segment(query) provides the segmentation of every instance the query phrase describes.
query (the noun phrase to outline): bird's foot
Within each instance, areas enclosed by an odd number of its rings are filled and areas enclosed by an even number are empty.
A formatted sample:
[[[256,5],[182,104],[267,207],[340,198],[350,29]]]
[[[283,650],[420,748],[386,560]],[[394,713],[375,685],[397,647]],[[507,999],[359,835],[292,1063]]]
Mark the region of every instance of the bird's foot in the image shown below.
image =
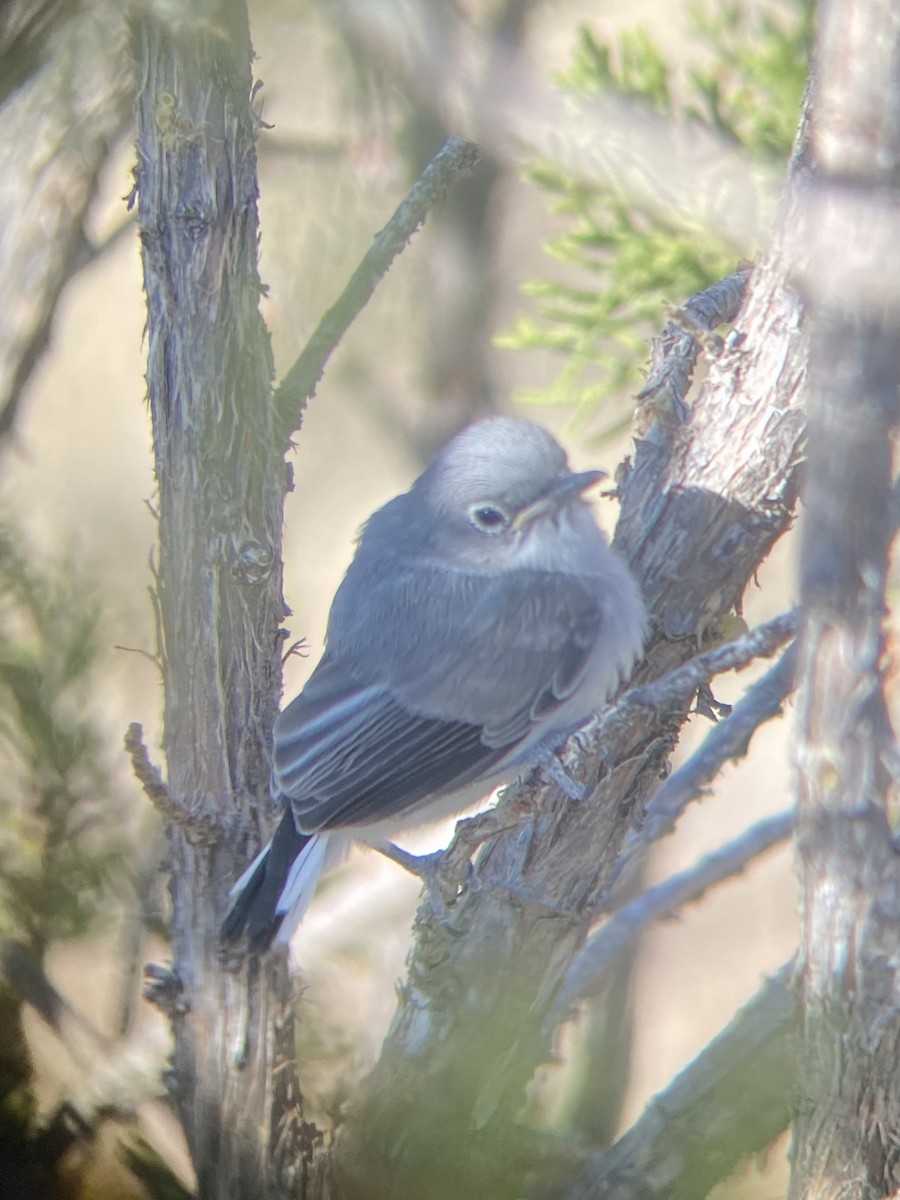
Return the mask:
[[[521,824],[523,813],[501,812],[494,808],[458,821],[451,841],[446,849],[423,855],[415,855],[386,840],[374,847],[398,865],[422,880],[437,920],[453,934],[464,932],[451,923],[450,912],[463,893],[480,891],[482,885],[472,860],[475,852],[483,843]]]
[[[465,878],[459,879],[457,864],[448,862],[448,851],[437,851],[429,854],[415,855],[387,840],[374,845],[375,849],[408,872],[421,879],[436,919],[452,933],[463,932],[453,926],[450,917],[450,909],[458,896],[469,885],[473,872],[471,861],[466,862]]]

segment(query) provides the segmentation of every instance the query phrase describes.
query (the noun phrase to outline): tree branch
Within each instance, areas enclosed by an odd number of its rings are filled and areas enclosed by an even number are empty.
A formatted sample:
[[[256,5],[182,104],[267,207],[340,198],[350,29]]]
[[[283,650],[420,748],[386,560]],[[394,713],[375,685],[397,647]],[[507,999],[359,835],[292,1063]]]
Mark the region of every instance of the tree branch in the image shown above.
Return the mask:
[[[742,1160],[768,1147],[788,1125],[795,1079],[797,1005],[791,988],[792,964],[787,964],[742,1008],[724,1031],[652,1102],[632,1128],[611,1149],[595,1154],[574,1184],[544,1192],[545,1200],[597,1200],[695,1200],[706,1195],[715,1183],[726,1177]]]
[[[715,676],[731,670],[739,670],[759,658],[768,658],[782,645],[797,634],[800,622],[799,610],[792,610],[768,621],[733,640],[696,655],[681,666],[652,682],[628,689],[614,706],[600,714],[596,720],[584,728],[583,736],[592,741],[609,739],[635,719],[638,709],[651,709],[660,712],[670,709],[679,709],[693,697],[697,690]],[[791,659],[775,677],[789,688]],[[764,702],[766,691],[761,688],[753,693],[757,698],[756,703]],[[748,720],[754,710],[746,709]]]
[[[708,341],[703,335],[711,335],[718,326],[733,322],[743,300],[751,272],[750,267],[741,267],[737,271],[698,293],[688,301],[651,345],[651,365],[644,385],[636,397],[638,406],[635,419],[635,430],[638,435],[659,436],[660,430],[669,433],[684,421],[686,414],[686,400],[698,356]]]
[[[336,302],[325,314],[299,357],[284,378],[276,393],[276,404],[287,439],[299,427],[306,402],[312,397],[330,356],[353,321],[371,297],[377,284],[434,207],[440,203],[457,175],[474,167],[478,160],[478,150],[474,143],[452,136],[431,161],[416,181],[387,224],[379,233]]]
[[[302,1173],[308,1200],[324,1193],[322,1140],[304,1119],[293,1058],[293,997],[284,954],[238,964],[222,960],[219,929],[238,864],[247,862],[268,834],[271,733],[277,711],[281,677],[282,561],[284,442],[272,402],[272,350],[259,310],[256,144],[258,120],[251,107],[250,39],[245,4],[227,1],[211,6],[178,6],[184,20],[169,21],[146,5],[134,17],[135,55],[142,84],[137,105],[137,213],[147,306],[147,378],[158,494],[160,554],[156,583],[165,691],[164,743],[170,793],[178,800],[167,828],[173,970],[152,972],[149,994],[171,1014],[176,1101],[197,1176],[199,1196],[237,1200],[294,1195]],[[220,836],[199,843],[179,814],[204,813],[215,804]]]
[[[715,777],[726,762],[745,754],[752,736],[760,725],[780,714],[783,701],[793,688],[796,665],[796,651],[793,645],[771,670],[750,688],[728,717],[716,724],[690,759],[664,782],[647,806],[638,827],[629,831],[615,865],[608,875],[599,903],[600,910],[609,907],[627,883],[636,866],[651,846],[671,831],[688,805],[701,796],[706,785]],[[782,630],[797,617],[792,613],[771,622],[722,650],[727,651],[768,629],[774,637],[773,625]],[[697,659],[686,665],[691,668]]]
[[[699,899],[713,887],[727,879],[743,872],[748,865],[767,851],[790,837],[793,827],[793,813],[785,812],[758,822],[724,846],[704,857],[688,870],[675,874],[642,894],[613,913],[599,931],[592,936],[572,963],[550,1016],[550,1026],[554,1028],[577,1001],[600,993],[606,985],[609,971],[616,959],[636,941],[650,924],[667,917],[686,905]]]
[[[221,831],[221,822],[212,811],[190,811],[173,797],[166,785],[159,770],[151,761],[143,739],[143,731],[140,723],[134,722],[129,725],[124,738],[124,746],[131,759],[134,773],[154,807],[164,819],[184,829],[190,840],[199,844],[209,844],[217,839]]]

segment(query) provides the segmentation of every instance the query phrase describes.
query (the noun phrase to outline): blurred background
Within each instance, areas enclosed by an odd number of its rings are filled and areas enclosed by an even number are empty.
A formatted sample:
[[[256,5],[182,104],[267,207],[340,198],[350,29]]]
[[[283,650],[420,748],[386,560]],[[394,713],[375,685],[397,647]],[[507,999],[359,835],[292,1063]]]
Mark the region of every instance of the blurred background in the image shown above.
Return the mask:
[[[484,157],[401,256],[335,354],[297,436],[285,532],[285,588],[291,637],[307,647],[285,663],[285,697],[297,692],[320,654],[328,609],[363,518],[413,479],[434,449],[468,420],[493,410],[527,415],[553,428],[577,463],[613,470],[630,449],[629,416],[653,335],[665,325],[666,311],[759,250],[774,195],[760,188],[753,220],[702,222],[711,194],[730,185],[718,166],[733,161],[754,178],[777,178],[789,153],[805,75],[812,5],[635,0],[601,5],[556,0],[417,0],[387,5],[260,0],[249,4],[260,114],[259,165],[263,305],[281,378],[421,168],[451,132],[484,143]],[[191,1182],[175,1121],[159,1098],[168,1042],[165,1020],[139,999],[143,963],[167,958],[163,833],[120,748],[126,725],[139,720],[158,759],[161,694],[153,608],[154,484],[144,387],[143,298],[136,232],[127,207],[134,154],[130,119],[134,85],[124,4],[9,1],[0,6],[0,908],[0,998],[25,1036],[33,1074],[19,1081],[29,1118],[48,1120],[65,1100],[86,1110],[112,1077],[129,1079],[143,1134]],[[627,1087],[604,1135],[625,1127],[794,950],[797,900],[789,851],[780,850],[645,938],[623,989],[634,1020]],[[323,886],[300,934],[303,1077],[312,1116],[332,1112],[375,1056],[391,1016],[418,895],[417,882],[373,853],[360,851]],[[491,86],[510,71],[538,96],[553,93],[570,110],[605,95],[625,99],[679,136],[707,136],[720,158],[690,181],[696,205],[675,205],[617,175],[615,146],[600,176],[490,126]],[[790,799],[789,722],[762,730],[746,763],[731,767],[646,866],[647,883],[681,869]],[[788,607],[794,587],[790,544],[778,546],[745,603],[750,625]],[[535,1105],[552,1121],[571,1117],[580,1044],[574,1036],[561,1064],[535,1082]],[[777,1154],[727,1186],[727,1195],[771,1195],[783,1189]],[[717,680],[716,698],[733,703],[756,674]],[[414,850],[443,844],[450,826],[407,839]],[[696,717],[679,752],[688,753],[709,727]],[[75,1194],[93,1194],[83,1148]],[[599,498],[599,518],[612,531],[616,505]],[[44,973],[31,977],[19,949]],[[162,20],[183,19],[161,4]]]

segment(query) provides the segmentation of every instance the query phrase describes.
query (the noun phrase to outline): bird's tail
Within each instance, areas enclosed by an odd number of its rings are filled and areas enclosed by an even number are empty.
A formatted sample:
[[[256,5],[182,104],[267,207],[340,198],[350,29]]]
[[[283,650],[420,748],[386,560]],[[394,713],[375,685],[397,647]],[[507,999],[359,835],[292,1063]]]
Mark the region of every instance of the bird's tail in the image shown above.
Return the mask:
[[[225,943],[236,942],[245,931],[250,951],[263,952],[274,942],[285,945],[293,935],[311,901],[325,863],[328,836],[302,834],[296,828],[290,808],[288,807],[272,839],[233,886],[230,893],[233,901],[221,927],[221,938]]]

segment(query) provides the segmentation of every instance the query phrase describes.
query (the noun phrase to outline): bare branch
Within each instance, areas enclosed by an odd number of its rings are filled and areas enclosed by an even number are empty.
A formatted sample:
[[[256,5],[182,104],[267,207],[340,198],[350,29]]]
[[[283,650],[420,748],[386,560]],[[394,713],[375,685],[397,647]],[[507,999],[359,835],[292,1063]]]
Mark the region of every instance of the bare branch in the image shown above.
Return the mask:
[[[197,844],[212,844],[219,836],[220,826],[212,811],[191,811],[174,799],[166,785],[158,768],[150,761],[149,754],[143,740],[143,731],[140,723],[134,722],[129,725],[124,738],[124,746],[131,759],[134,773],[152,804],[166,820],[184,829],[189,840]]]
[[[714,676],[730,670],[738,670],[760,657],[769,657],[782,645],[797,634],[799,626],[799,611],[793,610],[780,615],[735,639],[695,656],[674,670],[651,682],[628,689],[612,707],[606,710],[579,735],[579,741],[593,745],[601,745],[630,724],[639,709],[649,709],[660,712],[682,708],[698,689]],[[764,692],[751,690],[759,704],[762,700]],[[745,720],[749,719],[751,710],[744,710],[747,714]]]
[[[700,747],[681,768],[671,775],[655,795],[651,806],[654,814],[672,813],[673,821],[717,774],[727,761],[743,756],[747,751],[750,740],[760,725],[780,715],[783,702],[793,689],[795,681],[796,650],[793,644],[770,671],[749,688],[746,695],[727,718],[714,726]]]
[[[655,1200],[693,1200],[706,1195],[713,1185],[728,1175],[743,1159],[768,1147],[788,1125],[795,1078],[796,1003],[790,986],[793,964],[787,964],[741,1009],[723,1032],[650,1104],[637,1122],[610,1150],[595,1154],[575,1184],[551,1194],[569,1200]]]
[[[334,305],[326,312],[300,356],[284,378],[276,393],[276,403],[287,437],[299,426],[305,404],[313,395],[329,358],[350,325],[371,297],[377,284],[434,207],[441,201],[457,175],[474,167],[478,160],[478,149],[474,144],[458,137],[451,137],[420,175],[385,227],[375,238],[372,245]]]
[[[652,683],[631,689],[620,703],[630,706],[660,709],[681,704],[691,693],[712,677],[726,671],[740,669],[756,659],[769,657],[785,642],[797,634],[800,616],[796,609],[778,616],[733,640],[696,656],[676,670]]]
[[[549,1022],[552,1029],[578,1000],[599,994],[606,985],[609,970],[619,955],[629,948],[651,923],[666,918],[678,909],[700,898],[714,886],[742,872],[755,859],[790,836],[793,826],[793,813],[785,812],[756,823],[726,845],[704,857],[688,870],[675,874],[616,911],[596,934],[592,936],[570,966]]]
[[[715,725],[695,754],[659,788],[646,808],[639,827],[629,831],[618,859],[606,882],[600,903],[601,908],[610,904],[649,847],[671,831],[688,805],[703,794],[703,790],[727,761],[745,754],[750,740],[758,727],[779,714],[784,700],[794,686],[796,652],[793,645],[766,675],[751,687],[729,717]],[[755,634],[768,627],[762,626]]]
[[[139,647],[132,647],[115,643],[112,648],[126,653],[139,655],[147,660],[154,665],[162,677],[163,665],[161,660],[158,656],[147,650]]]

